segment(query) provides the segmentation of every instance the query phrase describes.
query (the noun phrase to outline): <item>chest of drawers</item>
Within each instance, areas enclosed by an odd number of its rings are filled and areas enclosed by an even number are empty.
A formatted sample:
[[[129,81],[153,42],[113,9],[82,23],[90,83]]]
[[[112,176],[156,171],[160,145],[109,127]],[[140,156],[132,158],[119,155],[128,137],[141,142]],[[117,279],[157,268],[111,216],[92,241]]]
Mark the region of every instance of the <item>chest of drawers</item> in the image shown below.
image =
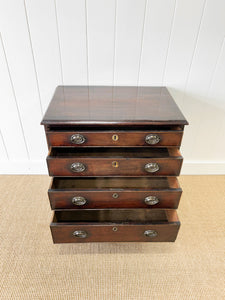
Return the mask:
[[[180,174],[183,159],[179,150],[181,144],[184,127],[188,123],[165,87],[111,87],[89,86],[58,86],[41,123],[44,126],[49,150],[47,161],[49,173],[52,179],[48,192],[51,207],[54,212],[53,219],[50,226],[54,243],[99,242],[115,241],[120,242],[164,242],[175,241],[179,229],[180,223],[176,212],[182,192],[176,177]]]

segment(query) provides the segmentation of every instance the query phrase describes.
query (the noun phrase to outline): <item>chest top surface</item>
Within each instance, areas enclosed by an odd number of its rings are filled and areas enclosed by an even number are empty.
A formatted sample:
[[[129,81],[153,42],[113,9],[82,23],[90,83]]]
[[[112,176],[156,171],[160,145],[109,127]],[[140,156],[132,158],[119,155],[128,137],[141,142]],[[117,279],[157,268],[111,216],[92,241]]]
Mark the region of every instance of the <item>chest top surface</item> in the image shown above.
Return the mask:
[[[118,87],[104,86],[58,86],[56,90],[41,123],[44,125],[102,125],[106,124],[125,125],[160,125],[175,124],[186,125],[188,123],[168,91],[166,87],[128,87],[122,86]]]

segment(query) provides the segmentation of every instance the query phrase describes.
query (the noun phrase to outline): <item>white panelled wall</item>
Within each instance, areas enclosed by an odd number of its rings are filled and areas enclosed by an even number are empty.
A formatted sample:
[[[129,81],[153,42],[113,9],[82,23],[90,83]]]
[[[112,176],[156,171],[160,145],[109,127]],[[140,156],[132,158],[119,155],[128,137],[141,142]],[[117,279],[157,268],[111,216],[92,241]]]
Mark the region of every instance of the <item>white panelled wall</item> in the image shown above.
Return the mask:
[[[47,174],[45,159],[47,152],[44,130],[40,125],[43,114],[57,85],[122,85],[167,86],[190,123],[185,129],[182,152],[185,159],[182,174],[225,174],[225,0],[58,0],[0,0],[0,174]]]

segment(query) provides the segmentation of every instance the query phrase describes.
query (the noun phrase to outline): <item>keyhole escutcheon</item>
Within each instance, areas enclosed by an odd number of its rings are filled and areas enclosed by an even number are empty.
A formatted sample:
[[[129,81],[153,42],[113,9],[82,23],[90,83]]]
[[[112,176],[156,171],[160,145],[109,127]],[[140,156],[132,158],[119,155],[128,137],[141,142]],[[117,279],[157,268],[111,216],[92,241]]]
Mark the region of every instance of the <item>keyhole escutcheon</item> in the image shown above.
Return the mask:
[[[119,165],[120,164],[116,161],[113,161],[112,164],[113,167],[117,168]]]

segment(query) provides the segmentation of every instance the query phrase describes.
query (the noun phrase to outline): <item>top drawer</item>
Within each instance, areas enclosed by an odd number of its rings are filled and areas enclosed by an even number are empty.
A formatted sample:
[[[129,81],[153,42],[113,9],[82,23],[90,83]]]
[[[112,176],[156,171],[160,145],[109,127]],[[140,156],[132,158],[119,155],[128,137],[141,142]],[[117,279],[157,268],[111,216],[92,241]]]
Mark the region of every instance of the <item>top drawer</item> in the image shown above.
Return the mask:
[[[78,129],[63,127],[55,128],[46,131],[47,140],[50,147],[51,146],[64,147],[68,146],[69,147],[73,146],[77,147],[88,146],[108,146],[112,147],[123,146],[141,146],[160,147],[164,146],[169,147],[180,146],[183,134],[182,126],[152,126],[144,129],[138,129],[131,130],[131,126],[129,129],[123,128],[122,130],[117,128],[113,128],[109,130],[100,130],[96,128],[92,130],[85,129],[80,130]]]

